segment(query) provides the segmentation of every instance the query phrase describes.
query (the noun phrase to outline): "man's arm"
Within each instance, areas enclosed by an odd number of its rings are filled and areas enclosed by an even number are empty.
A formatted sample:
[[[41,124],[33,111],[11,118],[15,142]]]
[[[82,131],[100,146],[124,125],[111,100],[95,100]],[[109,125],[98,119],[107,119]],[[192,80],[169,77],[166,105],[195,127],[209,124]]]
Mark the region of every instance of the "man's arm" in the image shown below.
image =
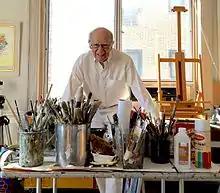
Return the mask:
[[[146,89],[136,69],[132,59],[130,58],[126,68],[126,77],[128,86],[130,87],[134,95],[137,99],[141,106],[154,117],[158,118],[159,116],[159,110],[158,106],[153,100],[151,96],[147,90]]]
[[[83,82],[83,73],[80,67],[82,62],[82,60],[80,56],[76,61],[73,67],[68,83],[65,89],[64,93],[62,97],[62,101],[63,100],[67,101],[74,98],[77,90],[79,86],[81,86]]]

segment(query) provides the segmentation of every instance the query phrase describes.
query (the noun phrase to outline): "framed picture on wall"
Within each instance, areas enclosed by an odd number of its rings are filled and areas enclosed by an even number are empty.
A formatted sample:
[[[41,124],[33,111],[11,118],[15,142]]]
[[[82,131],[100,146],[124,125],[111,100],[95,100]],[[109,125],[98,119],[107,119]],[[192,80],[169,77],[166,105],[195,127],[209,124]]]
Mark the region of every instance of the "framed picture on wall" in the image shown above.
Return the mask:
[[[19,22],[4,21],[0,21],[0,76],[17,76],[19,75],[20,53],[20,33],[21,23]]]

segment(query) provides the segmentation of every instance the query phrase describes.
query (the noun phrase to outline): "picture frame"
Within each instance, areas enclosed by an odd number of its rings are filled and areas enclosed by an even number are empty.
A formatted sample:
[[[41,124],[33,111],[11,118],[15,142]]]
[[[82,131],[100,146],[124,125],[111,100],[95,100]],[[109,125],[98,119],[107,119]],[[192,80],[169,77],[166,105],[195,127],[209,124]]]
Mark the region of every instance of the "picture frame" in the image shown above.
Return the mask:
[[[8,21],[0,21],[0,76],[17,76],[19,75],[20,63],[20,46],[21,38],[20,36],[21,24],[20,22]]]

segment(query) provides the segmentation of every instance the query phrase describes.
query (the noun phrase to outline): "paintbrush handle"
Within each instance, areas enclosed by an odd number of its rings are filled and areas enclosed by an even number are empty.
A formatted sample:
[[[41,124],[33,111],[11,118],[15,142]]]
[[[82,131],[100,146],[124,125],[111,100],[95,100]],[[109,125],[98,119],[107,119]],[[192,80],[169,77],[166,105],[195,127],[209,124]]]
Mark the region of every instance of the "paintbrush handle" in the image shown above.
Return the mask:
[[[75,97],[76,101],[76,106],[75,107],[77,108],[81,107],[82,97],[83,99],[83,88],[81,85],[77,90]]]
[[[21,123],[15,113],[9,102],[7,98],[5,96],[5,99],[8,105],[10,110],[11,110],[13,116],[21,130],[23,130],[22,124]]]
[[[45,103],[46,103],[50,95],[53,85],[54,84],[51,84],[48,92],[45,98],[44,104]]]

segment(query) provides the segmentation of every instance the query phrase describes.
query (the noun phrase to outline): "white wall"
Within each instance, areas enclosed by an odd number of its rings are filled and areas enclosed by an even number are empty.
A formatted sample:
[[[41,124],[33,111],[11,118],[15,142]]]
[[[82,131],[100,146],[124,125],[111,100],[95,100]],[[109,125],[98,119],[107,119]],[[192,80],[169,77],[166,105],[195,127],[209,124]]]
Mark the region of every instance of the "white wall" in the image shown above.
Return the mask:
[[[203,68],[204,90],[205,100],[211,101],[213,106],[214,105],[219,105],[220,103],[220,48],[220,20],[219,18],[220,4],[219,0],[201,0],[202,24],[202,28],[203,32],[202,37],[202,48]]]
[[[0,14],[0,20],[9,21],[17,21],[22,23],[21,31],[21,35],[20,66],[20,71],[19,76],[15,77],[0,77],[0,80],[4,80],[4,89],[5,95],[9,100],[12,106],[14,107],[14,100],[16,99],[18,103],[22,116],[29,107],[29,102],[31,98],[34,102],[36,99],[36,94],[37,90],[36,87],[37,83],[36,78],[36,72],[37,72],[39,57],[38,59],[39,51],[39,28],[40,14],[39,10],[40,4],[40,0],[0,0],[1,9]],[[10,127],[11,132],[14,143],[17,143],[18,139],[17,126],[11,112],[8,108],[6,103],[3,113],[8,116],[11,122]]]
[[[4,90],[5,94],[13,106],[14,108],[14,100],[16,99],[21,110],[23,112],[27,109],[28,89],[28,77],[29,49],[29,0],[0,0],[1,9],[0,14],[0,22],[1,20],[8,21],[15,21],[22,22],[21,34],[20,67],[20,75],[17,77],[0,77],[0,79],[4,81]],[[11,115],[11,113],[7,107],[5,103],[5,108],[3,112],[3,113],[9,117],[12,123],[10,126],[12,135],[14,140],[18,139],[17,138],[17,134],[15,126],[15,124],[13,124],[14,120]]]

